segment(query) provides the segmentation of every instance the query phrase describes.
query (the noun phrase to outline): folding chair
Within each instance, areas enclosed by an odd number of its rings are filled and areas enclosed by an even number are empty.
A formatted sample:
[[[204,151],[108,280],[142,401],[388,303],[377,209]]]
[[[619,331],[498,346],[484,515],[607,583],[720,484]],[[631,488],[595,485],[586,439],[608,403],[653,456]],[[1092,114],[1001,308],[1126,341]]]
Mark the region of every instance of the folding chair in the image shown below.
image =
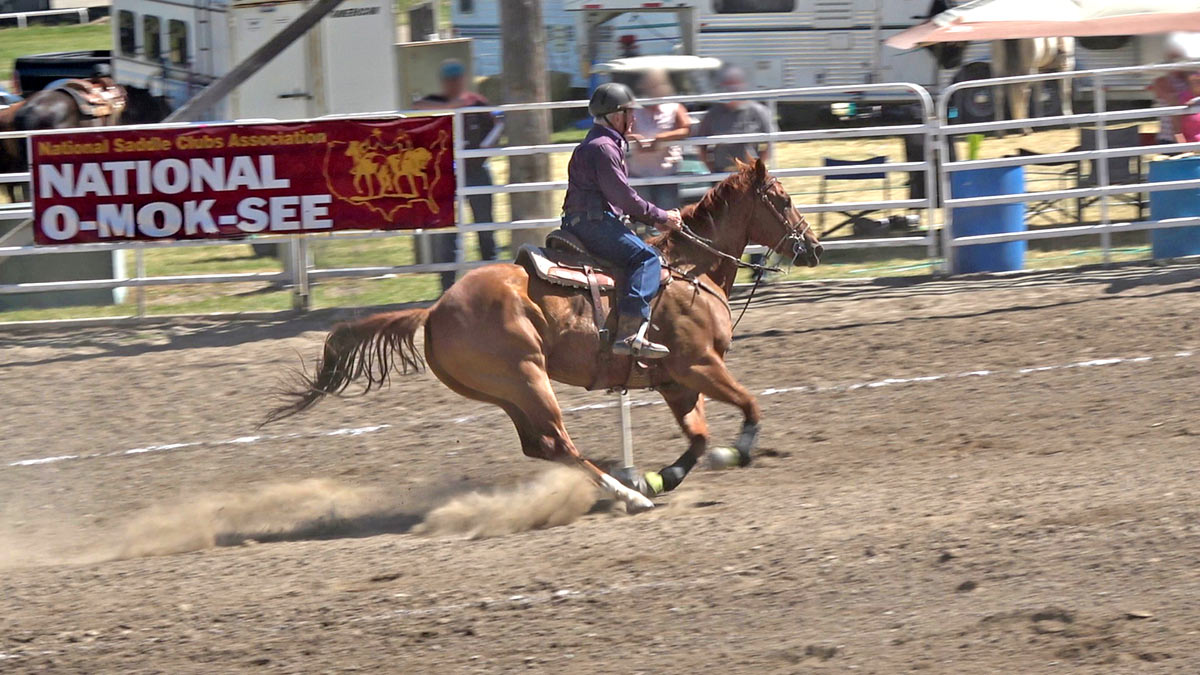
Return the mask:
[[[1056,189],[1063,189],[1073,187],[1072,183],[1076,182],[1080,163],[1076,160],[1068,160],[1061,162],[1030,165],[1026,168],[1026,185],[1042,182],[1057,181]],[[1041,219],[1047,224],[1062,224],[1062,220],[1054,219],[1055,214],[1065,216],[1066,223],[1071,224],[1075,223],[1076,215],[1066,205],[1069,201],[1058,199],[1046,199],[1027,202],[1026,222],[1032,226],[1035,220]],[[1023,148],[1018,148],[1018,156],[1035,156],[1042,154]],[[1078,151],[1078,146],[1069,151]]]
[[[886,172],[873,172],[842,175],[824,175],[820,177],[819,192],[819,203],[826,204],[826,198],[830,193],[828,189],[828,183],[834,181],[852,181],[875,180],[881,181],[885,200],[891,201],[891,187]],[[868,214],[880,211],[882,209],[869,209],[858,212],[844,211],[835,212],[845,217],[843,221],[826,230],[825,223],[828,212],[823,211],[818,214],[817,228],[820,237],[826,237],[848,225],[853,225],[864,220]],[[827,157],[823,158],[823,166],[830,167],[870,164],[887,164],[889,159],[885,156],[878,156],[863,160],[846,160]],[[839,192],[846,192],[857,191],[847,189]]]
[[[1108,159],[1109,185],[1134,185],[1140,183],[1143,171],[1143,160],[1141,155],[1130,157],[1112,157]],[[1138,147],[1142,145],[1142,139],[1137,124],[1129,127],[1106,129],[1107,148],[1123,148]],[[1083,171],[1083,163],[1080,161],[1078,187],[1092,187],[1100,185],[1099,160],[1090,160],[1090,171],[1085,175]],[[1116,202],[1137,206],[1137,220],[1141,220],[1144,212],[1145,202],[1140,191],[1131,193],[1111,195]],[[1097,132],[1095,128],[1084,127],[1080,129],[1081,135],[1080,150],[1097,150]],[[1083,222],[1083,213],[1086,208],[1100,201],[1100,197],[1082,197],[1077,200],[1077,207],[1079,222]]]

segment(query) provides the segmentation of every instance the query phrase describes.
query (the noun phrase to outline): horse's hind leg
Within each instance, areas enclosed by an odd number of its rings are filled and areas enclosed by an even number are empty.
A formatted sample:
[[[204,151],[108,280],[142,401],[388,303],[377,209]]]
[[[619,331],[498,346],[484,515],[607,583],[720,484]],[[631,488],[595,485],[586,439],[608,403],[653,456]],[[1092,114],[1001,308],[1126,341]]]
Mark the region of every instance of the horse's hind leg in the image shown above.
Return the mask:
[[[643,495],[623,485],[581,455],[566,431],[559,406],[548,376],[538,357],[490,362],[498,369],[491,372],[453,373],[454,365],[441,363],[426,341],[427,359],[433,373],[455,392],[467,397],[495,404],[505,410],[516,428],[525,455],[582,469],[593,481],[625,503],[630,511],[652,508],[654,504]]]
[[[659,473],[663,480],[663,491],[671,491],[677,487],[707,450],[709,435],[703,407],[703,398],[698,391],[676,384],[660,388],[660,392],[674,415],[689,443],[688,449],[672,464],[661,469]]]
[[[577,449],[566,430],[561,411],[548,376],[541,364],[531,361],[523,361],[517,367],[524,385],[513,391],[509,401],[521,414],[509,413],[517,425],[525,454],[531,456],[579,467],[604,489],[612,493],[632,511],[653,508],[653,503],[643,495],[622,484],[584,457]]]
[[[751,461],[751,452],[757,443],[761,413],[755,397],[730,374],[722,358],[714,352],[710,352],[699,360],[681,367],[669,367],[676,382],[716,400],[731,404],[743,411],[744,420],[741,432],[735,446],[739,453],[741,466],[747,466]]]

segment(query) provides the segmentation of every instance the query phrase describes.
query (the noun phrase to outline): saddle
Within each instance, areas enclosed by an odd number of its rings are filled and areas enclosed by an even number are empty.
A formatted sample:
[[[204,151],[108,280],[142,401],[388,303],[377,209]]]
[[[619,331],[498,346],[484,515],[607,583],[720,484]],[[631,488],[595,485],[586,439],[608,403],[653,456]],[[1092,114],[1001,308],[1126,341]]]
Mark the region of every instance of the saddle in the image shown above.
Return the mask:
[[[102,77],[93,80],[67,79],[57,81],[49,86],[47,90],[61,91],[70,95],[75,101],[81,114],[93,118],[117,118],[126,107],[127,99],[124,89],[110,78]]]
[[[557,229],[547,234],[545,247],[541,248],[526,244],[519,249],[515,262],[525,267],[527,271],[548,282],[565,287],[588,289],[592,286],[592,278],[599,290],[608,293],[617,288],[621,273],[613,263],[591,254],[577,237],[561,229]],[[660,284],[664,286],[672,280],[669,271],[664,264]]]
[[[545,248],[541,248],[526,244],[518,250],[515,263],[524,267],[529,274],[556,285],[587,290],[591,300],[594,321],[602,343],[611,344],[610,333],[608,329],[610,309],[616,304],[610,301],[622,281],[622,271],[614,264],[591,254],[578,237],[558,228],[547,235]],[[660,292],[672,279],[669,269],[664,263],[660,279]],[[604,300],[605,296],[611,296],[607,308]]]

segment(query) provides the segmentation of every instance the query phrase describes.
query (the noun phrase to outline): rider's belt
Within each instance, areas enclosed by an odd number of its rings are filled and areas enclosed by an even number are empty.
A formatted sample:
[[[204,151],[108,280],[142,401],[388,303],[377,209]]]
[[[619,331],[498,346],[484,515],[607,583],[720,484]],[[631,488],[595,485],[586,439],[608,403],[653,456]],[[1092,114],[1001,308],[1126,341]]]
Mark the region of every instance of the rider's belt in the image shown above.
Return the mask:
[[[617,218],[613,213],[607,211],[587,212],[576,212],[563,215],[563,223],[568,226],[577,227],[588,223],[600,221],[606,218]]]

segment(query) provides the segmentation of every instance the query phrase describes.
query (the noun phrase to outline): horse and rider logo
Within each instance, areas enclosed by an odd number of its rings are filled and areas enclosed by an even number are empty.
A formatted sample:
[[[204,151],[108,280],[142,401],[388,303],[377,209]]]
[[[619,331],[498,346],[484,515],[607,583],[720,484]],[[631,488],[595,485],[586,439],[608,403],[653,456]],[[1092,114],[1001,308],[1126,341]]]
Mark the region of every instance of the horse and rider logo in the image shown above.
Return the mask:
[[[450,151],[450,135],[446,130],[439,131],[436,140],[427,146],[415,146],[408,133],[399,130],[391,141],[385,140],[383,130],[375,129],[369,137],[359,140],[329,142],[327,147],[324,170],[327,186],[335,198],[357,205],[365,206],[389,219],[393,219],[398,211],[420,204],[425,204],[431,213],[439,213],[439,206],[433,195],[433,189],[441,180],[444,154]]]

